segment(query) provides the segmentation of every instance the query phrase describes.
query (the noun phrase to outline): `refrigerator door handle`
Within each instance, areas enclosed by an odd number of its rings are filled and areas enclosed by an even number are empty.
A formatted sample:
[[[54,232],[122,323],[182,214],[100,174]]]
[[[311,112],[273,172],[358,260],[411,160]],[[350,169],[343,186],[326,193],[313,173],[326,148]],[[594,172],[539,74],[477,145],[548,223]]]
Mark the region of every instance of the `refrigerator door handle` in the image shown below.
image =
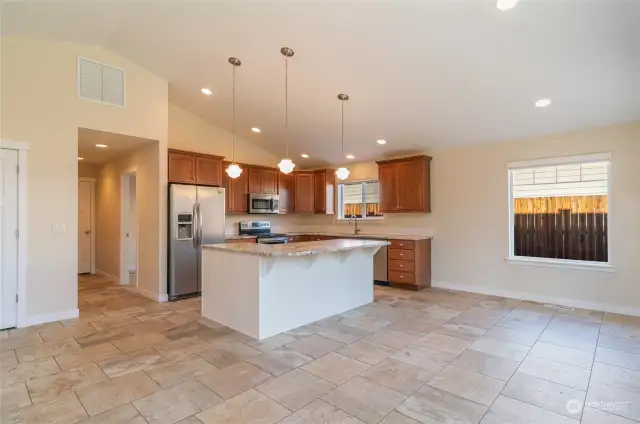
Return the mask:
[[[201,209],[200,210],[200,205],[198,202],[198,246],[202,246],[203,232],[203,225]]]
[[[198,227],[198,219],[197,221],[198,212],[197,203],[194,203],[193,207],[192,224],[193,229],[192,238],[193,247],[196,248],[198,247],[198,230],[197,225]]]

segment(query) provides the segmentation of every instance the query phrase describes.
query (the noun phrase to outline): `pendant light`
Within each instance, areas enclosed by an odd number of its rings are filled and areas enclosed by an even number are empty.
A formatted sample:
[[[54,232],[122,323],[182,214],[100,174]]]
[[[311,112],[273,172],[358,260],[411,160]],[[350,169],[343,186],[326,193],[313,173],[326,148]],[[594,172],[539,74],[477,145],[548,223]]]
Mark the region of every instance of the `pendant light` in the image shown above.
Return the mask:
[[[350,97],[346,94],[338,94],[337,98],[341,101],[341,154],[344,159],[344,104]],[[335,172],[338,179],[343,180],[348,179],[350,172],[346,167],[340,167]]]
[[[232,161],[226,170],[226,172],[230,178],[234,179],[239,177],[241,175],[242,171],[238,164],[235,163],[235,138],[236,134],[235,109],[235,75],[236,67],[239,67],[241,65],[241,61],[239,59],[231,57],[228,60],[233,67],[232,77],[233,81],[232,90],[232,110],[233,130],[232,153]]]
[[[288,157],[288,65],[289,59],[294,55],[294,51],[290,48],[286,47],[281,47],[281,54],[285,56],[285,131],[285,157],[277,165],[281,172],[285,174],[288,174],[292,172],[295,166],[295,164]]]

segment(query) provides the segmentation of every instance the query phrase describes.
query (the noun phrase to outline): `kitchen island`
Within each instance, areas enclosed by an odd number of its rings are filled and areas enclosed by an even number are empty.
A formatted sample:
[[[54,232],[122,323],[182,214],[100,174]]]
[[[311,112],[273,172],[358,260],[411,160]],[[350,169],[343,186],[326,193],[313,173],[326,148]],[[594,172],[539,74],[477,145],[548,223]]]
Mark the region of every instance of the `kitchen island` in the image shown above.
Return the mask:
[[[373,298],[373,256],[379,248],[390,243],[383,240],[336,239],[332,240],[269,245],[270,244],[231,243],[204,245],[202,251],[202,316],[257,339],[263,339],[372,302]]]

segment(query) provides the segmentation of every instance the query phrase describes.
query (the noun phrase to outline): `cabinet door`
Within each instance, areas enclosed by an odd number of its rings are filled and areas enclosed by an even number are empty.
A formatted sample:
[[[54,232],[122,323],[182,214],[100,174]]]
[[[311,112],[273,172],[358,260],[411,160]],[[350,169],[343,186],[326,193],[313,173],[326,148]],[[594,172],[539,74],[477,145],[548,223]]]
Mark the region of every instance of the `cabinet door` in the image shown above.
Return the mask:
[[[263,188],[262,187],[262,180],[263,176],[262,173],[262,169],[256,168],[248,168],[248,189],[250,193],[262,193]]]
[[[194,156],[189,154],[174,152],[169,152],[168,157],[168,180],[171,182],[194,183],[195,179],[195,165]]]
[[[243,169],[243,170],[239,177],[235,179],[231,179],[231,183],[232,191],[230,195],[232,203],[232,211],[239,213],[244,213],[248,212],[248,186],[249,174],[247,169]]]
[[[413,211],[422,213],[424,205],[424,187],[423,164],[419,161],[409,161],[397,164],[398,186],[398,208],[400,211],[407,212]],[[418,184],[415,182],[421,182]]]
[[[266,194],[278,194],[278,172],[274,170],[263,169],[261,172],[262,174],[262,192]]]
[[[195,176],[198,183],[217,186],[222,186],[222,161],[218,158],[203,156],[195,156]]]
[[[295,212],[313,212],[314,208],[314,199],[313,192],[314,188],[313,173],[299,173],[295,175]]]
[[[279,196],[279,212],[282,214],[291,213],[295,211],[294,205],[295,193],[295,174],[283,174],[278,176]]]
[[[398,197],[398,172],[396,164],[392,164],[388,165],[379,165],[379,182],[380,204],[380,210],[383,212],[397,212],[399,208]]]
[[[314,172],[314,213],[318,214],[322,214],[326,213],[326,175],[324,171],[322,172]]]

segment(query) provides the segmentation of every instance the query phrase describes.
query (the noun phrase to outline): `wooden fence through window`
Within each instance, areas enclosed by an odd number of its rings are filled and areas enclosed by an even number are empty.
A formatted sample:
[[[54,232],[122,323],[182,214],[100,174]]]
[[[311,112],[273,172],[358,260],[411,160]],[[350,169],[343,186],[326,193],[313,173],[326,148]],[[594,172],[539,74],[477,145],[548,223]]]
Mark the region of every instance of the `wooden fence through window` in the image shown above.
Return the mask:
[[[608,226],[608,200],[606,195],[593,195],[591,196],[578,196],[523,198],[514,199],[514,256],[549,258],[608,262],[607,234]]]

